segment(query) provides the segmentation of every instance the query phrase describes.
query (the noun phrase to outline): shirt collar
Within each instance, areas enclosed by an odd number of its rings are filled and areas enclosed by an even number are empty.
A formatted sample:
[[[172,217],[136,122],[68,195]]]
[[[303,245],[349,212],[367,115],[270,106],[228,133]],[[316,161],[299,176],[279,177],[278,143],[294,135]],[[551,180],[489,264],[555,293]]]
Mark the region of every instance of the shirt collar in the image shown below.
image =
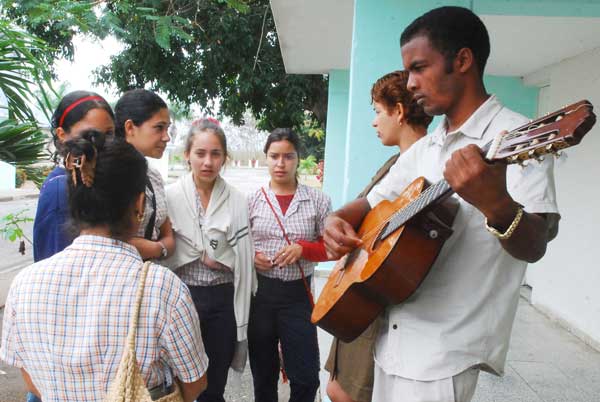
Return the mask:
[[[439,144],[443,144],[447,136],[456,134],[460,134],[475,139],[481,139],[490,123],[497,114],[504,107],[495,95],[491,95],[459,128],[451,132],[447,132],[447,118],[444,117],[443,121],[439,124],[431,135],[431,142]]]
[[[307,186],[303,184],[299,183],[298,184],[296,190],[294,194],[293,200],[298,201],[310,200],[310,195],[307,189]],[[272,200],[276,200],[276,196],[269,184],[269,186],[264,187],[267,193],[270,197]],[[260,197],[262,198],[264,202],[264,197]]]
[[[89,250],[124,254],[136,259],[142,260],[141,256],[136,248],[130,244],[113,238],[95,235],[81,235],[75,238],[70,248],[81,250]]]

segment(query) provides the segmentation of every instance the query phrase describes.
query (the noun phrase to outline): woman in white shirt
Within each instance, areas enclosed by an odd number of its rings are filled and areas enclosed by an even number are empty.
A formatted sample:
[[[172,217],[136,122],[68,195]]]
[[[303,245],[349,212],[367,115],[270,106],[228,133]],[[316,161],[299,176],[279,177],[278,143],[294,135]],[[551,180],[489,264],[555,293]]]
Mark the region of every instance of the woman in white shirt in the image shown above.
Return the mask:
[[[45,402],[62,401],[103,401],[111,383],[115,378],[123,352],[144,262],[136,249],[125,241],[138,230],[144,207],[144,183],[147,172],[146,160],[130,144],[115,138],[104,139],[104,135],[96,131],[84,131],[79,137],[65,142],[70,214],[79,231],[79,236],[64,250],[21,271],[12,283],[5,306],[0,358],[8,364],[20,368],[29,390]],[[171,393],[173,376],[178,380],[185,401],[192,402],[206,386],[207,359],[202,342],[197,314],[190,308],[191,296],[185,284],[166,268],[152,263],[147,272],[137,328],[136,353],[140,371],[151,394]]]
[[[253,249],[249,234],[246,197],[223,180],[219,174],[227,158],[226,138],[221,126],[205,118],[193,125],[188,136],[184,155],[192,171],[166,188],[168,211],[172,222],[176,246],[174,254],[166,260],[165,264],[173,269],[188,286],[201,321],[202,336],[210,362],[208,370],[208,388],[197,401],[224,401],[223,395],[227,380],[229,366],[242,371],[246,360],[246,340],[251,291],[256,288],[255,277],[252,267]]]
[[[167,128],[171,125],[169,111],[165,102],[154,92],[143,89],[134,89],[124,93],[118,101],[115,107],[115,135],[124,139],[131,144],[146,157],[160,159],[170,139]],[[149,166],[146,184],[146,200],[145,213],[139,229],[135,236],[128,241],[137,248],[144,259],[158,259],[165,258],[174,252],[174,240],[170,221],[167,212],[166,198],[163,179],[158,171]]]

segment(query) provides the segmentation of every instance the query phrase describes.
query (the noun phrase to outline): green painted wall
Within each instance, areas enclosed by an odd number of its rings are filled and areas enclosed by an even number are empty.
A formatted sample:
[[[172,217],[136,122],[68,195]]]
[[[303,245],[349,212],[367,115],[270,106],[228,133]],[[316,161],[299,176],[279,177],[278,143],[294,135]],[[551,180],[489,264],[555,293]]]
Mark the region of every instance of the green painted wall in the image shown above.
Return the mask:
[[[484,80],[487,91],[496,95],[502,102],[513,110],[518,112],[532,119],[536,117],[537,113],[537,107],[539,91],[539,87],[528,87],[524,86],[520,77],[511,77],[493,76],[485,75]]]
[[[479,15],[511,15],[534,16],[565,17],[600,17],[600,1],[596,0],[472,0],[472,10]]]
[[[330,98],[325,158],[326,157],[325,191],[330,194],[335,208],[352,199],[366,184],[380,165],[392,154],[396,152],[396,148],[384,148],[377,137],[371,123],[374,116],[370,99],[370,89],[375,80],[388,72],[402,68],[399,40],[402,30],[414,19],[430,9],[444,5],[457,5],[476,8],[492,9],[494,2],[478,1],[398,0],[377,0],[377,7],[373,7],[373,0],[356,0],[353,27],[352,53],[349,72],[344,70],[332,71],[330,77]],[[485,81],[488,91],[497,94],[504,104],[532,119],[536,115],[538,88],[527,88],[522,85],[520,78],[508,77],[486,76]],[[506,2],[518,7],[531,6],[531,2],[523,1]],[[441,120],[438,116],[430,126],[430,132]],[[340,134],[345,123],[344,137],[340,139]],[[347,83],[348,87],[347,94],[341,87]]]
[[[325,161],[325,171],[323,189],[326,194],[330,195],[334,209],[340,207],[343,203],[341,190],[341,183],[343,183],[345,159],[345,141],[347,122],[349,94],[349,70],[332,70],[329,74],[328,103],[326,130]]]

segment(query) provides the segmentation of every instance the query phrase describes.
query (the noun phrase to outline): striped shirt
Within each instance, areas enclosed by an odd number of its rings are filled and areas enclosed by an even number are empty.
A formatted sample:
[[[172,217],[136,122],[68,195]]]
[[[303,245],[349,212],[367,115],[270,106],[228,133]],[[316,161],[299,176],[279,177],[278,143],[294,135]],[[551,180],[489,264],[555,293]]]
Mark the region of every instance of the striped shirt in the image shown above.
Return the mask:
[[[228,283],[233,283],[234,279],[234,274],[224,266],[223,270],[212,269],[202,262],[200,258],[187,264],[176,270],[177,275],[189,286],[211,286]],[[197,193],[196,202],[196,207],[198,212],[199,224],[201,231],[204,224],[204,220],[205,212],[198,194]]]
[[[299,183],[296,192],[284,216],[275,194],[266,186],[265,191],[291,242],[296,242],[300,240],[315,241],[323,232],[325,219],[331,212],[331,199],[321,191]],[[264,253],[267,257],[272,259],[277,252],[287,245],[281,229],[260,188],[249,198],[249,214],[252,234],[256,251]],[[295,263],[281,268],[274,268],[268,271],[261,271],[257,274],[288,281],[299,279],[303,276]],[[298,262],[303,269],[306,276],[312,275],[316,263],[301,258]]]
[[[13,366],[26,369],[45,401],[101,401],[114,378],[122,355],[142,266],[141,257],[134,247],[120,241],[98,236],[85,235],[75,239],[72,245],[50,258],[29,266],[16,277],[10,289],[5,308],[0,359]],[[172,272],[161,266],[153,264],[149,269],[140,313],[136,343],[137,359],[147,386],[151,388],[164,382],[170,366],[173,375],[185,382],[198,381],[207,370],[208,360],[202,342],[198,318],[188,289]]]
[[[164,182],[159,171],[149,166],[148,167],[148,178],[152,185],[153,191],[147,186],[145,190],[146,199],[145,200],[145,207],[143,219],[136,235],[144,238],[146,229],[149,223],[153,210],[153,204],[152,200],[154,196],[156,200],[156,213],[155,222],[152,235],[152,240],[154,241],[158,240],[160,233],[160,228],[165,221],[168,215],[167,208],[167,204],[164,186]]]

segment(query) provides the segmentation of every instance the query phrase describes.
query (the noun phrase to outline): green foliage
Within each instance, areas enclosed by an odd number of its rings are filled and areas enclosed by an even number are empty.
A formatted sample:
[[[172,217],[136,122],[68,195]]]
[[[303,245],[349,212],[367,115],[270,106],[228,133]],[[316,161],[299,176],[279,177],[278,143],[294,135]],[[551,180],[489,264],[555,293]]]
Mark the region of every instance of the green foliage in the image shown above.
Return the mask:
[[[97,82],[114,84],[121,91],[137,87],[147,87],[165,93],[172,102],[185,105],[198,104],[209,114],[214,115],[214,100],[219,99],[219,113],[230,117],[236,125],[244,122],[244,111],[250,110],[257,121],[260,129],[270,130],[276,127],[299,127],[304,123],[306,111],[323,128],[325,120],[327,100],[327,78],[320,75],[290,75],[285,72],[273,17],[268,0],[172,0],[168,1],[150,0],[116,0],[103,2],[52,0],[28,0],[15,3],[8,0],[0,0],[5,13],[48,42],[53,49],[46,58],[48,62],[60,55],[73,58],[73,35],[81,32],[101,38],[108,33],[114,34],[124,45],[124,49],[97,71]]]
[[[0,160],[10,163],[26,172],[31,171],[30,165],[45,157],[44,148],[48,138],[39,128],[29,104],[38,100],[31,96],[31,88],[34,83],[38,85],[45,83],[45,87],[40,87],[40,92],[43,97],[47,97],[48,90],[52,88],[49,83],[50,76],[44,63],[36,58],[35,53],[49,51],[44,42],[35,37],[24,32],[7,21],[0,19],[0,88],[6,96],[8,101],[7,106],[9,119],[0,122]]]
[[[306,158],[300,160],[298,170],[301,174],[313,175],[317,173],[317,169],[318,167],[316,159],[314,155],[310,155]]]
[[[3,238],[13,242],[17,240],[26,239],[31,245],[32,243],[27,237],[22,229],[21,224],[33,222],[33,219],[23,215],[29,210],[27,208],[16,213],[12,213],[0,218],[0,233]]]
[[[0,122],[0,159],[17,167],[24,168],[43,159],[47,156],[44,151],[44,148],[48,137],[34,124],[29,122],[25,123],[18,123],[11,119]]]
[[[15,176],[16,176],[15,180],[15,184],[16,188],[18,188],[22,186],[25,182],[27,178],[27,175],[24,169],[20,168],[17,168],[16,171]]]
[[[52,115],[59,104],[61,99],[66,95],[68,87],[66,83],[62,82],[56,89],[52,86],[48,85],[42,85],[41,89],[36,93],[36,102],[39,109],[44,115],[49,125],[51,121]]]
[[[325,138],[325,131],[319,122],[310,118],[306,118],[300,127],[299,134],[302,140],[304,148],[304,155],[314,155],[317,160],[324,160]]]
[[[7,98],[9,117],[19,120],[35,120],[28,103],[31,99],[29,85],[33,83],[39,83],[50,79],[44,64],[39,61],[34,54],[38,51],[43,52],[48,49],[42,41],[12,26],[8,21],[0,19],[0,88]]]

